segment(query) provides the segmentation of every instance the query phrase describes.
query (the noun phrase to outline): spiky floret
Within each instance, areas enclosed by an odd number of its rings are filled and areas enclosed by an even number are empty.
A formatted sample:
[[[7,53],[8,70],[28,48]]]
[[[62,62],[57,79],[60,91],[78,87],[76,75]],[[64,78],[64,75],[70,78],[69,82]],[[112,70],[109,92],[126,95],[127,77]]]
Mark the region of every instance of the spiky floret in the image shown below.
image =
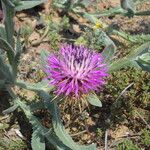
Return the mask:
[[[54,85],[57,89],[56,93],[58,94],[73,95],[77,97],[81,94],[85,94],[90,92],[93,91],[98,90],[103,86],[101,85],[105,84],[104,78],[108,76],[107,71],[107,66],[104,62],[104,59],[102,55],[91,50],[90,50],[83,46],[63,45],[60,49],[60,50],[58,54],[50,54],[48,57],[46,71],[48,75],[47,78],[50,79],[50,83]]]

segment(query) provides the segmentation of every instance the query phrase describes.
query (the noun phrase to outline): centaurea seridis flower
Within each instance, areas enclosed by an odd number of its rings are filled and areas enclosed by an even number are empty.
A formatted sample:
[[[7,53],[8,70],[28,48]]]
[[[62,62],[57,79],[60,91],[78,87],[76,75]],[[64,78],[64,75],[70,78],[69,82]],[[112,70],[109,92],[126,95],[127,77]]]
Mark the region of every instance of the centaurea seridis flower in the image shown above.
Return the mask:
[[[82,94],[86,94],[93,91],[98,90],[102,87],[103,84],[105,84],[104,78],[108,76],[107,71],[108,71],[107,66],[104,62],[104,59],[102,55],[94,51],[90,50],[83,46],[63,45],[60,50],[58,54],[50,54],[48,57],[48,61],[46,69],[47,74],[48,74],[47,78],[50,79],[50,83],[55,86],[57,90],[56,92],[58,95],[61,94],[65,94],[66,96],[71,95],[77,97]]]

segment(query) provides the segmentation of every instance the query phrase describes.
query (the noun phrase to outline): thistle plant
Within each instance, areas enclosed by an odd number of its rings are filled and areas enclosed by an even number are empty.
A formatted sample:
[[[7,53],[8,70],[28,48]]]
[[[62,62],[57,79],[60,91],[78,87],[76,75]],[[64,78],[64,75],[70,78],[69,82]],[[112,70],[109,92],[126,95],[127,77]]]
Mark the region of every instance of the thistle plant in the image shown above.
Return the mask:
[[[20,81],[17,78],[18,71],[17,67],[18,67],[22,50],[22,46],[20,40],[19,33],[14,41],[14,27],[13,18],[18,6],[16,6],[9,0],[2,0],[4,6],[5,12],[5,20],[4,22],[5,28],[0,28],[0,29],[4,35],[0,35],[0,48],[5,52],[6,60],[0,52],[0,88],[6,90],[10,95],[12,100],[11,102],[12,106],[3,112],[5,114],[11,113],[18,108],[21,108],[31,124],[33,130],[31,144],[33,150],[45,150],[45,139],[54,146],[57,150],[96,150],[96,144],[92,144],[88,146],[83,146],[78,144],[73,141],[71,137],[67,132],[61,121],[59,110],[57,105],[57,101],[52,101],[55,94],[59,94],[69,96],[74,96],[80,98],[80,95],[85,94],[89,94],[88,100],[91,104],[100,107],[101,105],[100,101],[96,95],[91,93],[96,90],[100,90],[105,83],[105,79],[111,72],[116,71],[122,68],[132,65],[136,67],[140,67],[145,70],[149,71],[149,63],[150,41],[142,45],[125,57],[114,61],[113,59],[115,52],[114,45],[106,35],[103,31],[104,43],[105,41],[106,45],[102,53],[98,53],[83,46],[63,45],[60,50],[58,54],[50,54],[46,56],[47,60],[46,70],[50,85],[42,81],[38,83],[31,84],[26,82]],[[14,89],[15,86],[36,92],[40,97],[39,102],[35,102],[34,105],[27,105],[18,97],[16,92]],[[38,118],[33,115],[33,111],[40,109],[45,109],[49,111],[52,117],[52,127],[48,128],[42,125]],[[50,94],[54,91],[53,84],[56,89],[56,93]]]

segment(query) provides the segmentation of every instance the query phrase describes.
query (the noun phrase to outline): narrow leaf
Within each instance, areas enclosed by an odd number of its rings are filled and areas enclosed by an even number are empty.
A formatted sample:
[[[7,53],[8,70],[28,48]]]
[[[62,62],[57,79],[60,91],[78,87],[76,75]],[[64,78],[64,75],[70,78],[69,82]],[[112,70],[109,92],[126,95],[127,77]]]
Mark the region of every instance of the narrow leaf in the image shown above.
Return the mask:
[[[32,112],[36,111],[40,109],[44,109],[45,107],[44,108],[44,103],[41,101],[37,102],[32,103],[34,104],[30,104],[30,109]]]
[[[42,50],[40,54],[40,56],[41,62],[40,62],[43,70],[44,70],[46,65],[47,65],[47,58],[49,54],[47,51],[43,50]]]
[[[5,14],[4,19],[5,19],[4,21],[6,33],[7,41],[12,47],[13,49],[14,47],[14,37],[13,39],[14,31],[14,25],[13,18],[15,14],[15,12],[14,7],[15,7],[11,0],[2,0],[3,12],[4,16]]]
[[[121,7],[124,9],[129,11],[130,10],[134,11],[134,4],[133,0],[121,0]]]
[[[127,57],[131,59],[136,59],[137,56],[141,56],[142,54],[147,53],[150,49],[150,42],[146,42],[148,43],[145,43],[140,46],[136,49],[130,52],[128,56]]]
[[[45,144],[44,137],[40,135],[37,131],[36,129],[34,132],[33,130],[31,143],[32,149],[33,150],[45,150]]]
[[[0,80],[0,90],[4,87],[5,83],[5,80]]]
[[[93,2],[90,0],[82,0],[81,3],[86,7],[87,7]]]
[[[105,47],[102,53],[102,54],[105,58],[106,62],[110,62],[110,59],[111,61],[116,51],[116,47],[114,43],[105,32],[102,31],[98,34],[100,34],[100,38],[104,39],[103,40],[103,44],[104,42]]]
[[[135,15],[140,16],[149,16],[150,15],[150,11],[142,11],[140,12],[136,12]]]
[[[18,108],[18,105],[16,103],[15,105],[3,111],[3,114],[8,114],[12,112]]]
[[[75,150],[96,150],[96,144],[92,144],[88,146],[85,146],[79,145],[73,141],[73,140],[70,135],[69,135],[65,129],[65,128],[62,124],[60,117],[60,114],[56,104],[54,102],[50,102],[50,99],[54,98],[47,93],[48,92],[43,91],[39,91],[39,96],[43,99],[45,106],[50,112],[52,115],[52,119],[54,130],[57,136],[62,143],[67,147],[70,147],[64,150],[68,150],[70,149]]]
[[[52,119],[54,130],[56,134],[63,143],[71,149],[74,150],[96,150],[96,145],[94,144],[88,145],[90,146],[83,146],[79,145],[73,141],[73,140],[69,134],[67,132],[61,122],[61,121],[58,108],[57,108],[56,104],[53,104],[53,119]]]
[[[48,83],[43,81],[36,83],[33,84],[29,83],[28,83],[21,81],[19,81],[19,80],[15,82],[16,85],[20,87],[28,90],[37,91],[43,91],[41,90],[45,91],[53,89],[53,87],[50,88],[48,85]]]
[[[56,135],[52,132],[54,130],[48,129],[43,126],[42,125],[36,117],[34,116],[33,115],[30,109],[30,107],[29,107],[23,102],[18,98],[17,97],[15,101],[24,112],[26,116],[29,120],[32,125],[34,131],[36,130],[38,133],[39,134],[42,136],[46,137],[47,141],[52,144],[53,144],[54,147],[59,150],[71,150],[61,142]],[[43,92],[45,96],[45,92],[47,96],[48,94],[46,92],[42,91],[42,94]],[[10,92],[11,94],[11,91]]]
[[[12,69],[10,65],[5,64],[3,59],[1,55],[0,57],[0,79],[5,80],[7,82],[14,82],[14,75],[13,77]]]
[[[111,45],[106,46],[103,51],[102,54],[104,56],[106,61],[110,61],[113,57],[116,51],[116,46],[113,44],[109,44]]]
[[[138,59],[136,61],[140,68],[146,71],[150,72],[150,53],[146,53],[138,57]]]
[[[125,57],[123,58],[122,58],[111,63],[108,68],[109,68],[109,73],[111,73],[115,71],[117,71],[130,65],[131,65],[131,63],[130,59],[129,59]]]
[[[6,36],[6,32],[4,26],[0,26],[0,37],[6,40],[7,39]]]
[[[93,15],[85,12],[83,13],[83,17],[90,21],[91,22],[95,24],[97,21],[98,23],[98,19]]]
[[[111,63],[110,63],[109,67],[109,71],[110,73],[114,71],[117,71],[128,66],[137,67],[138,64],[139,68],[141,64],[142,65],[139,61],[139,66],[138,63],[137,58],[143,54],[148,52],[150,49],[150,42],[146,42],[148,43],[145,43],[140,46],[136,49],[131,51],[127,56],[115,61]]]
[[[45,0],[34,0],[30,1],[26,0],[28,1],[20,1],[19,5],[15,7],[16,12],[17,11],[20,11],[32,8],[41,4],[47,1]]]
[[[10,64],[13,64],[14,55],[15,55],[14,51],[10,44],[5,40],[1,38],[0,39],[0,48],[6,51],[7,53],[7,54]]]
[[[22,47],[20,39],[20,30],[17,35],[16,43],[16,47],[15,52],[16,52],[14,60],[17,65],[19,64],[20,57],[22,52]]]

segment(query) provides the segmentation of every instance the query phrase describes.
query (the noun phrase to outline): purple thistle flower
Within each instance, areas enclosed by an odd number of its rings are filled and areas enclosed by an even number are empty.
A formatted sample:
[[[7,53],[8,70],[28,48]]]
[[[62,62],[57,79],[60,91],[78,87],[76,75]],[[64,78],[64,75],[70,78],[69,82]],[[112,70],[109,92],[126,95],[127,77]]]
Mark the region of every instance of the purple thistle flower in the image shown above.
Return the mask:
[[[105,84],[104,78],[108,76],[107,71],[108,73],[108,70],[106,64],[104,63],[104,59],[102,55],[88,49],[83,46],[63,45],[60,50],[61,51],[57,54],[52,54],[48,56],[48,63],[46,69],[47,74],[48,74],[47,78],[50,79],[50,83],[54,85],[57,89],[56,93],[58,94],[73,95],[77,97],[81,94],[85,94],[95,90],[99,90],[102,86],[104,84]]]

